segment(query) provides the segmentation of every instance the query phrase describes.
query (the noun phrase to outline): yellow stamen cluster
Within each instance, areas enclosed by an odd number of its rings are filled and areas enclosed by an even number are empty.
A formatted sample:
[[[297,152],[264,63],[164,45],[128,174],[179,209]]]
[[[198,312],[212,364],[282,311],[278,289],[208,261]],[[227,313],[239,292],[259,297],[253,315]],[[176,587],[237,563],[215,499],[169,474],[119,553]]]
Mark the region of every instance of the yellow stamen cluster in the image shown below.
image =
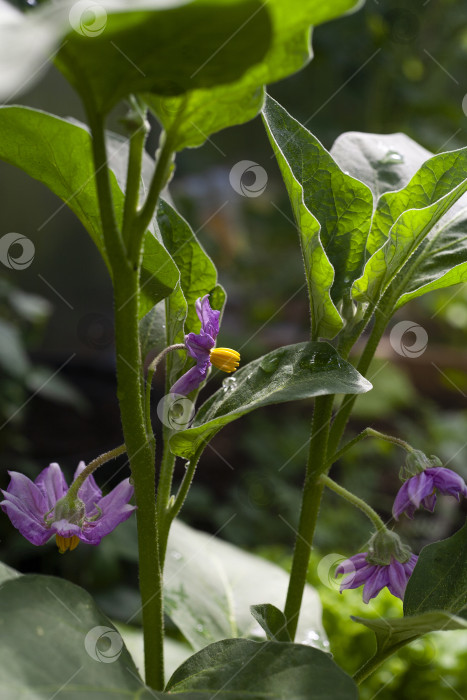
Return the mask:
[[[68,549],[71,551],[75,549],[78,545],[80,540],[77,536],[68,537],[64,537],[57,534],[56,537],[56,543],[58,547],[60,554],[65,553]]]
[[[238,368],[240,360],[240,355],[237,351],[227,348],[213,348],[210,353],[210,362],[216,367],[228,373],[234,372]]]

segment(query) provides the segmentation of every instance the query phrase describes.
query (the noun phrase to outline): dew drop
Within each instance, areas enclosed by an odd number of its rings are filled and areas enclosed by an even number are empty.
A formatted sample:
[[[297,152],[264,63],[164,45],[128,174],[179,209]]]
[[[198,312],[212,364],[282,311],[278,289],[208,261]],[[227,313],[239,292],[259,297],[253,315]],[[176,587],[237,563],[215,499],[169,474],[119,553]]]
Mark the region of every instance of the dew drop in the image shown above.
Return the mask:
[[[404,157],[398,152],[394,150],[389,150],[385,155],[379,162],[382,164],[398,164],[404,162]]]
[[[279,362],[279,356],[273,356],[269,357],[265,356],[260,362],[260,368],[265,372],[269,374],[273,372],[277,369]]]
[[[179,552],[174,550],[170,552],[172,553],[171,554],[172,558],[176,560],[180,560],[182,558],[182,554]]]
[[[236,388],[237,384],[235,377],[228,377],[223,380],[222,385],[222,386],[224,393],[230,393]]]
[[[299,365],[301,369],[310,370],[310,369],[314,369],[315,363],[315,354],[312,355],[307,357],[302,358],[299,362]]]
[[[197,624],[196,626],[196,630],[201,633],[204,633],[204,626],[201,624]]]

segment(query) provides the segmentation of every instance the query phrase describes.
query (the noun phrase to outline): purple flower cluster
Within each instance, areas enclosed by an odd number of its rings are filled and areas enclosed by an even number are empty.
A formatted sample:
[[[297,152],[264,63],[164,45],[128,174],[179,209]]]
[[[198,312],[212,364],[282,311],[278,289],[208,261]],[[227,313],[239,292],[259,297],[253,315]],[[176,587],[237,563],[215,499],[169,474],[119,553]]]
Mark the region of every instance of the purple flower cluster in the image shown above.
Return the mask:
[[[20,533],[34,545],[43,545],[55,534],[57,544],[61,552],[75,548],[80,541],[93,545],[98,545],[103,537],[111,532],[122,522],[128,519],[135,509],[129,502],[133,494],[133,488],[126,478],[104,497],[92,474],[88,476],[78,491],[77,506],[73,510],[67,507],[65,499],[68,489],[64,476],[58,464],[52,463],[37,476],[34,482],[19,472],[9,472],[11,480],[6,491],[1,490],[4,498],[0,506]],[[75,480],[86,466],[81,461],[74,476]]]
[[[369,553],[365,552],[352,556],[337,567],[335,575],[347,575],[340,583],[340,592],[346,589],[358,588],[364,583],[363,594],[363,600],[366,604],[373,598],[386,586],[394,596],[403,599],[408,580],[415,567],[418,557],[412,554],[410,558],[404,564],[393,557],[388,565],[376,565],[368,562]]]
[[[415,567],[418,557],[413,554],[409,554],[407,549],[398,545],[397,536],[387,531],[386,536],[377,534],[372,538],[374,547],[371,551],[355,555],[344,561],[336,570],[335,575],[346,575],[340,585],[340,591],[363,586],[363,600],[366,604],[386,586],[394,596],[403,599],[407,583]],[[463,479],[450,469],[439,467],[422,468],[404,482],[397,495],[393,507],[393,515],[397,521],[404,512],[412,519],[415,512],[421,506],[433,513],[436,502],[436,490],[442,494],[453,495],[459,500],[461,496],[467,497],[467,487]],[[391,544],[391,537],[395,538]]]

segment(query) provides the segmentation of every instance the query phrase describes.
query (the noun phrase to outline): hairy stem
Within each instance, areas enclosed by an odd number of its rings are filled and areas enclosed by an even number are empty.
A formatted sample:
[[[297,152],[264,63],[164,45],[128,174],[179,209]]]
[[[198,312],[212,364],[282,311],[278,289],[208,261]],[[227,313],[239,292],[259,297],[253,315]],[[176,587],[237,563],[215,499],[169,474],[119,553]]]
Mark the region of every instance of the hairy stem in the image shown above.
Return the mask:
[[[92,474],[98,467],[122,454],[126,453],[126,446],[123,444],[99,456],[89,463],[81,473],[74,481],[67,492],[67,496],[74,498],[77,496],[79,490],[88,476]]]
[[[164,686],[163,651],[164,627],[162,589],[162,574],[159,563],[155,508],[155,468],[152,449],[147,439],[141,380],[143,370],[140,349],[138,317],[139,293],[139,266],[132,263],[127,259],[122,237],[118,228],[112,201],[105,143],[104,120],[91,106],[87,105],[92,138],[96,182],[105,244],[112,269],[114,288],[116,359],[117,367],[117,388],[123,432],[133,480],[137,510],[139,562],[139,578],[142,606],[146,683],[155,690],[162,690]]]
[[[362,511],[371,521],[375,526],[378,531],[382,531],[386,530],[386,526],[378,514],[364,501],[337,483],[327,475],[322,474],[320,480],[322,484]]]
[[[301,509],[293,557],[292,566],[284,612],[287,622],[287,629],[292,641],[295,637],[302,599],[306,582],[309,560],[324,484],[320,482],[320,477],[327,467],[327,447],[330,421],[334,396],[330,395],[316,398],[315,403],[312,424],[309,450],[304,487],[303,486]]]

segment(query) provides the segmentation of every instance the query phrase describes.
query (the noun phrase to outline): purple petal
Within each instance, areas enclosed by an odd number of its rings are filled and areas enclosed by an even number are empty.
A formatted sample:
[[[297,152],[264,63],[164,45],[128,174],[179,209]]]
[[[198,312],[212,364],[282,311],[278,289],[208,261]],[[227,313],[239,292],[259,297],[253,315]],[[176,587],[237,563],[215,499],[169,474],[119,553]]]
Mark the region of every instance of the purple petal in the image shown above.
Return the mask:
[[[43,518],[36,513],[30,512],[22,501],[17,497],[2,490],[3,495],[5,496],[5,500],[0,503],[1,508],[9,517],[13,525],[28,541],[37,546],[45,544],[52,534],[48,528],[46,528]]]
[[[422,500],[433,492],[434,486],[432,477],[425,471],[411,478],[406,482],[408,485],[408,496],[412,504],[417,508],[419,508]]]
[[[358,588],[369,580],[375,572],[376,566],[368,564],[360,570],[349,574],[341,583],[340,591],[351,588]]]
[[[198,362],[204,362],[209,359],[210,351],[215,346],[215,340],[208,334],[201,330],[200,334],[190,333],[185,336],[185,344],[189,355],[194,358]]]
[[[9,472],[11,479],[6,493],[19,499],[23,510],[37,516],[42,519],[45,513],[49,510],[45,496],[41,489],[26,476],[17,472]]]
[[[195,305],[197,314],[201,322],[201,328],[215,340],[219,332],[219,323],[220,311],[211,309],[209,299],[209,295],[205,295],[204,297],[197,300]]]
[[[401,487],[398,492],[394,501],[392,512],[394,518],[398,520],[403,513],[407,510],[410,504],[410,500],[408,496],[408,481],[406,481]]]
[[[64,496],[68,489],[66,481],[60,466],[56,463],[51,463],[48,467],[41,471],[35,480],[35,483],[43,494],[46,502],[46,512],[53,508],[58,500]]]
[[[412,554],[411,558],[406,562],[403,565],[407,575],[407,580],[413,572],[418,560],[418,556],[413,554]]]
[[[386,566],[376,566],[374,572],[366,582],[363,591],[363,602],[367,604],[371,599],[377,595],[383,588],[387,586],[389,582],[388,569],[390,567]]]
[[[435,493],[434,492],[428,496],[425,497],[422,501],[422,506],[427,510],[433,513],[436,503],[437,498]]]
[[[393,559],[391,563],[388,567],[388,576],[389,580],[388,587],[391,593],[395,596],[403,600],[408,578],[406,571],[402,563],[397,560]]]
[[[449,469],[441,467],[436,467],[426,470],[426,471],[431,473],[434,485],[442,494],[451,495],[455,496],[459,501],[460,495],[467,496],[467,487],[461,476]]]
[[[367,553],[360,553],[349,558],[345,560],[337,567],[335,572],[335,576],[352,573],[361,568],[367,565],[368,562],[366,561]]]
[[[75,535],[81,538],[82,531],[80,527],[76,524],[70,523],[67,519],[62,519],[52,523],[50,529],[50,534],[56,534],[60,535],[64,537],[71,537]]]
[[[102,513],[94,522],[89,522],[85,523],[80,539],[91,544],[98,544],[103,537],[111,532],[122,522],[128,519],[136,507],[128,504],[128,502],[132,497],[134,490],[128,479],[126,479],[119,484],[97,504]]]
[[[98,487],[93,475],[91,474],[86,479],[78,492],[78,497],[84,502],[87,516],[88,515],[95,510],[95,505],[102,497],[101,489]],[[74,476],[74,481],[85,468],[85,463],[81,460],[76,470]]]
[[[207,371],[210,364],[209,360],[203,365],[199,364],[189,370],[177,380],[170,390],[170,394],[178,394],[186,396],[200,385],[206,378]]]

